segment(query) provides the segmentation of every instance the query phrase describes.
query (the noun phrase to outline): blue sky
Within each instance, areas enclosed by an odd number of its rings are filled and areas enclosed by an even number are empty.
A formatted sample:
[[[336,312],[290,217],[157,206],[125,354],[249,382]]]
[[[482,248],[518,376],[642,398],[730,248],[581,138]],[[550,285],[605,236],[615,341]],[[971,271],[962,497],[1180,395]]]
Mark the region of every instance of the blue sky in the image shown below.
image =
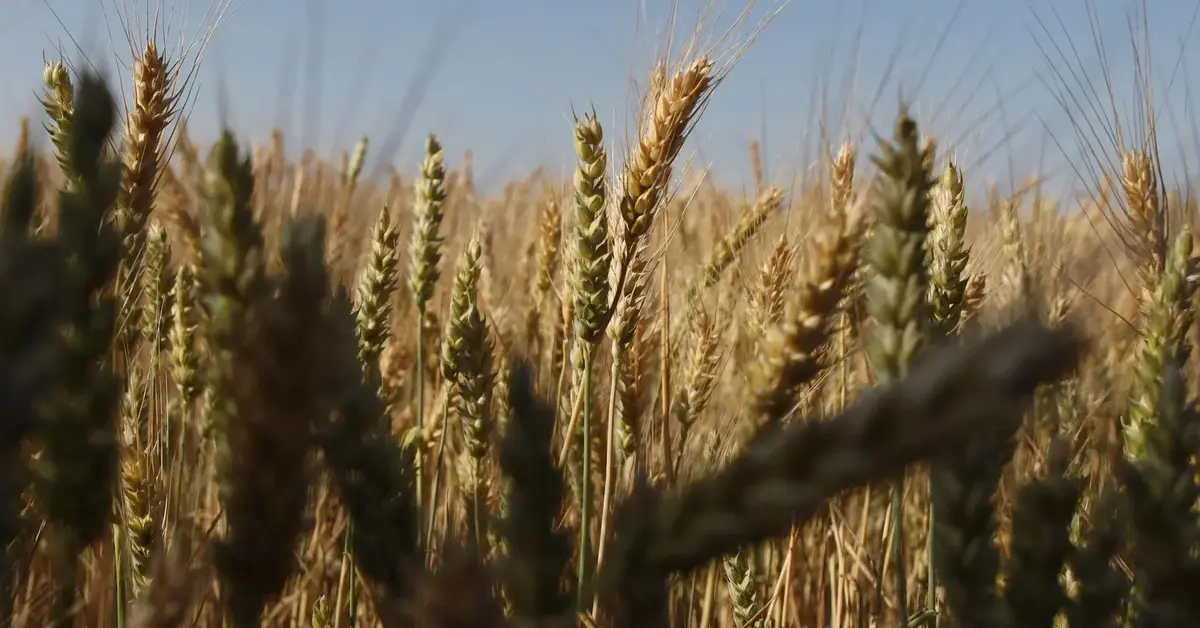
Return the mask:
[[[284,125],[292,146],[304,143],[327,153],[350,146],[362,133],[369,133],[376,158],[389,132],[402,127],[405,95],[423,66],[434,68],[395,157],[405,170],[414,167],[424,134],[437,131],[454,163],[467,148],[473,150],[480,184],[489,187],[541,164],[570,165],[570,110],[596,106],[611,138],[626,135],[630,79],[642,80],[664,36],[671,0],[234,0],[205,50],[197,78],[191,125],[198,136],[211,137],[219,126],[222,85],[228,90],[229,119],[240,133],[263,140],[272,126]],[[747,141],[764,136],[769,177],[785,183],[817,155],[824,125],[835,142],[848,133],[869,142],[871,126],[887,132],[902,94],[913,101],[917,115],[977,176],[1007,180],[1029,174],[1043,160],[1059,182],[1069,182],[1074,173],[1060,165],[1079,145],[1062,103],[1056,101],[1053,67],[1101,71],[1091,29],[1098,25],[1119,99],[1131,100],[1130,19],[1141,0],[790,0],[758,36],[718,91],[685,152],[725,182],[742,186],[748,178]],[[34,91],[39,87],[42,57],[60,47],[78,59],[73,38],[110,69],[127,49],[118,21],[122,11],[144,14],[151,0],[3,0],[0,9],[0,120],[38,114]],[[1198,0],[1149,0],[1148,28],[1155,42],[1151,51],[1165,127],[1191,128],[1188,96],[1198,69],[1176,66],[1183,45],[1195,53],[1193,26]],[[213,22],[208,0],[175,0],[162,11],[171,51]],[[1167,133],[1164,158],[1195,153],[1195,131]],[[717,0],[709,28],[722,32],[744,5],[738,0]],[[696,23],[704,0],[678,0],[681,37]],[[759,0],[738,33],[744,37],[761,19],[780,8],[779,0]],[[1068,64],[1047,48],[1070,39],[1080,54]],[[16,123],[0,127],[0,142],[12,142]]]

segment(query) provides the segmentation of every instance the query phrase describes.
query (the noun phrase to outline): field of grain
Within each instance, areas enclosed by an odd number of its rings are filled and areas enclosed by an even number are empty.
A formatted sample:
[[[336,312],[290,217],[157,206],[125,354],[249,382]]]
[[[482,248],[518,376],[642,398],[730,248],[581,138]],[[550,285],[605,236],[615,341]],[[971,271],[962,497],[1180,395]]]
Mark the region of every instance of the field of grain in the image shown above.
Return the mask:
[[[756,178],[751,194],[721,189],[685,166],[689,133],[733,64],[699,47],[654,66],[626,144],[589,112],[575,117],[573,175],[565,181],[538,170],[491,195],[477,192],[467,146],[445,146],[428,134],[417,177],[363,175],[370,137],[338,160],[288,159],[282,135],[255,147],[228,133],[207,147],[190,138],[180,112],[187,72],[151,39],[134,61],[133,76],[100,77],[54,58],[45,65],[41,120],[21,120],[21,139],[0,164],[0,544],[0,622],[7,626],[184,627],[840,628],[886,626],[989,628],[1200,627],[1200,413],[1193,319],[1200,258],[1193,250],[1196,200],[1186,180],[1164,176],[1153,117],[1108,122],[1137,140],[1113,138],[1088,195],[1055,199],[1035,181],[1005,195],[948,156],[902,103],[893,101],[894,126],[872,143],[833,142],[795,186],[765,181],[758,144],[748,147]],[[132,81],[128,112],[114,99],[114,80]]]

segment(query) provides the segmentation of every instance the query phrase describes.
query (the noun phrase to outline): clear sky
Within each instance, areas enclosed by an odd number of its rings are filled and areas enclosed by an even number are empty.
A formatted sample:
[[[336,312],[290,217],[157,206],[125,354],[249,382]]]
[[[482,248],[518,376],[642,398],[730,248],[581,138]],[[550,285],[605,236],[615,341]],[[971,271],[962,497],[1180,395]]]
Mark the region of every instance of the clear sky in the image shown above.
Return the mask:
[[[664,36],[672,0],[227,0],[232,2],[208,45],[197,77],[191,124],[197,135],[210,138],[219,126],[222,87],[228,88],[229,118],[238,131],[259,140],[275,125],[284,127],[292,147],[302,143],[328,153],[348,147],[362,134],[370,134],[375,157],[404,128],[409,129],[394,154],[403,169],[415,165],[423,134],[438,132],[452,162],[472,148],[481,185],[489,186],[543,164],[570,164],[570,111],[595,105],[611,137],[625,135],[631,77],[641,82]],[[1117,96],[1127,103],[1133,95],[1130,20],[1143,0],[791,0],[773,17],[719,89],[684,154],[713,168],[718,179],[741,185],[748,179],[747,141],[764,136],[769,177],[786,182],[816,155],[825,121],[835,142],[849,133],[862,139],[872,126],[887,132],[902,94],[913,100],[916,114],[942,142],[953,141],[961,161],[975,172],[1007,182],[1014,164],[1017,178],[1034,171],[1042,159],[1053,170],[1079,143],[1054,92],[1063,90],[1052,69],[1088,71],[1097,85],[1102,65],[1093,40],[1093,26],[1103,39]],[[60,48],[79,59],[72,37],[97,61],[114,68],[113,49],[127,57],[119,20],[122,12],[143,13],[155,0],[0,0],[0,120],[36,114],[42,58]],[[1163,152],[1197,154],[1188,90],[1194,90],[1197,69],[1178,65],[1181,49],[1195,51],[1197,0],[1147,0],[1157,94],[1177,130],[1164,140]],[[214,21],[209,0],[175,0],[163,10],[171,50],[194,40]],[[717,0],[709,27],[723,32],[743,6],[742,0]],[[696,24],[704,0],[679,0],[678,40]],[[759,0],[737,33],[744,38],[764,17],[780,8],[779,0]],[[1076,49],[1065,62],[1053,48],[1071,41]],[[0,142],[12,142],[16,123],[0,126]],[[421,94],[415,109],[405,95]],[[1061,182],[1073,173],[1059,169]]]

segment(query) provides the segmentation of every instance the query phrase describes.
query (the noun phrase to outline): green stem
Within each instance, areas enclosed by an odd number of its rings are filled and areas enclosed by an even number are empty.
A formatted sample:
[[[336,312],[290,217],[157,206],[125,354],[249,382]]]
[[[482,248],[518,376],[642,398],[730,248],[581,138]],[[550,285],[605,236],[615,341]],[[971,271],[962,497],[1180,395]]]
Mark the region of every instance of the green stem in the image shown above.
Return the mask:
[[[427,555],[432,556],[432,541],[435,527],[440,485],[440,478],[443,467],[448,428],[450,398],[447,393],[446,401],[443,405],[441,432],[439,439],[439,445],[432,482],[427,530],[425,544]],[[449,394],[449,384],[447,383],[446,388]]]
[[[589,532],[591,512],[591,483],[590,444],[592,411],[591,402],[591,381],[593,359],[592,346],[585,344],[580,347],[583,353],[581,392],[582,397],[581,422],[581,475],[579,554],[578,559],[577,590],[580,609],[584,603],[583,597],[587,581],[589,544]]]
[[[897,612],[899,620],[898,626],[907,626],[908,620],[907,597],[907,582],[904,561],[904,537],[903,504],[904,479],[901,475],[893,485],[891,498],[892,504],[892,520],[893,534],[891,548],[897,599]]]
[[[348,520],[343,550],[347,560],[347,570],[348,624],[349,628],[356,628],[358,617],[358,596],[356,567],[352,547],[352,541],[354,533],[353,520]]]
[[[607,415],[608,421],[606,429],[605,472],[601,508],[601,516],[597,556],[597,570],[603,564],[606,542],[615,463],[615,449],[614,444],[617,418],[616,413],[617,391],[620,362],[620,356],[614,351],[610,375],[610,384]],[[594,616],[598,611],[598,598],[593,603],[592,611]]]
[[[125,610],[128,603],[124,569],[125,557],[129,542],[127,529],[120,526],[114,526],[114,532],[117,532],[114,539],[113,555],[113,566],[115,581],[115,601],[114,608],[116,628],[125,628]],[[129,574],[131,589],[134,588],[131,581],[135,576],[131,573]]]
[[[413,391],[416,398],[416,406],[415,425],[418,430],[424,429],[424,398],[425,376],[424,353],[425,344],[424,317],[424,308],[420,307],[418,311],[417,324],[416,369],[415,387]],[[418,513],[423,503],[423,471],[422,457],[424,448],[418,439],[418,450],[414,455],[416,470],[415,494]]]
[[[935,503],[933,499],[932,480],[931,475],[930,498],[928,511],[929,527],[927,538],[927,577],[926,610],[930,612],[936,612],[937,601],[936,588],[937,584],[936,577],[936,569],[934,561],[935,541],[934,536],[936,532],[935,521]],[[940,617],[935,614],[931,624],[936,628],[940,625]]]

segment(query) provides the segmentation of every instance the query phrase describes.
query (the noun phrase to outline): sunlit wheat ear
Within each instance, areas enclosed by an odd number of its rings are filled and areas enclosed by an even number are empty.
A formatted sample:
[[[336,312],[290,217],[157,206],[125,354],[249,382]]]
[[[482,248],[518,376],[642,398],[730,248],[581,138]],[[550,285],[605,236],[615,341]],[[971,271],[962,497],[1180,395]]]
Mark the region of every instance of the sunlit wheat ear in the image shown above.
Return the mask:
[[[385,401],[385,417],[390,417],[394,406],[399,403],[398,394],[389,394],[388,385],[384,374],[382,356],[386,347],[392,344],[392,318],[394,298],[399,281],[399,232],[391,219],[389,208],[385,205],[381,210],[372,230],[370,247],[365,264],[358,279],[354,310],[360,367],[367,376],[378,383],[380,399]],[[346,571],[356,571],[354,561],[344,563]],[[331,247],[337,247],[342,240],[335,234]],[[340,252],[335,252],[328,258],[336,261]]]
[[[332,628],[334,624],[334,620],[332,616],[333,612],[328,601],[325,596],[320,596],[313,604],[312,612],[310,618],[312,628]]]
[[[642,485],[625,501],[616,520],[612,558],[606,562],[600,583],[605,612],[616,626],[666,626],[667,578],[673,573],[692,571],[717,557],[783,533],[793,525],[803,524],[824,501],[844,490],[899,474],[910,464],[958,447],[965,438],[993,430],[1012,430],[1036,386],[1065,376],[1075,365],[1082,346],[1078,336],[1070,329],[1052,330],[1025,319],[993,335],[961,347],[949,347],[925,356],[899,381],[866,394],[840,417],[824,421],[802,421],[789,424],[751,443],[736,459],[710,476],[675,491]]]
[[[591,113],[575,121],[575,146],[578,162],[574,177],[574,195],[575,227],[572,236],[573,246],[570,279],[572,283],[571,292],[575,301],[575,334],[583,343],[594,344],[602,337],[609,317],[609,267],[612,260],[606,209],[606,186],[607,156],[603,143],[603,131],[595,114]]]
[[[443,237],[440,232],[444,216],[447,195],[446,186],[446,173],[443,161],[443,151],[435,136],[430,135],[425,142],[425,155],[421,167],[421,174],[415,188],[412,231],[409,252],[408,287],[411,292],[416,311],[415,321],[416,343],[415,375],[412,389],[415,400],[415,425],[425,426],[425,398],[428,366],[427,361],[428,344],[436,338],[436,333],[427,337],[427,317],[433,313],[427,308],[440,275],[439,265],[442,255]],[[418,508],[422,506],[423,496],[417,495]]]
[[[606,175],[607,159],[602,128],[594,112],[574,120],[574,145],[577,161],[573,181],[573,205],[575,220],[567,277],[571,311],[572,334],[568,420],[565,434],[569,452],[573,449],[578,455],[578,463],[571,466],[581,518],[580,536],[579,579],[585,578],[587,558],[590,553],[589,529],[592,513],[592,445],[594,436],[593,367],[597,343],[602,339],[611,319],[609,273],[612,257],[608,224]]]
[[[131,568],[134,595],[138,595],[146,586],[149,579],[150,561],[156,544],[157,530],[152,510],[153,490],[154,483],[149,474],[147,449],[147,396],[149,391],[144,370],[135,366],[130,369],[122,404],[121,428],[124,435],[124,443],[121,470],[123,497],[124,528],[129,555],[132,561]]]
[[[752,320],[750,326],[751,331],[754,335],[754,355],[761,357],[766,335],[771,328],[780,323],[786,306],[786,290],[792,284],[794,253],[786,233],[779,236],[769,255],[760,267],[754,291],[751,295],[751,306]]]
[[[923,168],[928,172],[933,172],[937,158],[937,144],[933,137],[927,135],[922,137],[920,154]]]
[[[371,232],[371,246],[356,289],[356,316],[360,347],[360,359],[364,364],[374,364],[378,362],[391,333],[391,318],[394,296],[399,280],[399,262],[398,255],[399,233],[392,221],[389,208],[383,207]]]
[[[476,341],[486,341],[486,325],[478,308],[478,291],[481,249],[476,233],[461,254],[451,289],[449,310],[441,344],[439,366],[445,403],[441,408],[436,447],[437,454],[432,479],[432,493],[427,507],[429,523],[426,533],[426,544],[433,543],[434,519],[438,511],[442,474],[451,437],[449,427],[451,408],[461,411],[469,404],[475,403],[475,399],[462,400],[464,378],[473,375],[477,366],[486,361],[490,369],[490,345],[486,349]],[[478,416],[466,417],[458,416],[462,421],[461,427],[465,436],[470,421],[477,420]],[[487,402],[490,408],[490,384]],[[476,448],[482,447],[481,443],[474,443]],[[472,478],[470,489],[475,484]]]
[[[513,368],[511,351],[505,344],[497,344],[493,358],[495,378],[494,399],[494,411],[497,433],[502,434],[507,423],[512,418],[511,398],[509,391]]]
[[[159,53],[152,40],[133,64],[133,99],[124,124],[122,149],[123,181],[117,204],[117,220],[123,240],[123,256],[120,285],[130,307],[137,302],[135,283],[140,275],[146,237],[145,228],[154,204],[161,172],[166,160],[167,128],[176,111],[177,94],[173,91],[177,76],[176,68]]]
[[[723,364],[720,340],[725,331],[723,324],[702,310],[697,310],[693,316],[689,338],[690,344],[680,390],[674,396],[671,407],[671,418],[678,423],[679,450],[674,465],[679,467],[692,428],[709,405]]]
[[[970,247],[965,243],[968,209],[964,202],[964,187],[962,173],[952,160],[947,166],[939,186],[934,189],[932,215],[934,222],[929,245],[932,263],[930,268],[931,280],[929,299],[935,324],[940,335],[947,335],[957,328],[961,321],[967,284],[966,268],[970,255]]]
[[[964,289],[962,310],[960,320],[964,323],[977,314],[983,305],[988,295],[988,276],[983,273],[975,273],[968,276]]]
[[[364,135],[355,144],[348,167],[344,174],[344,185],[352,191],[357,184],[363,169],[368,145],[368,138]]]
[[[1121,154],[1121,186],[1125,196],[1127,231],[1130,237],[1127,245],[1134,259],[1138,277],[1141,281],[1141,292],[1137,295],[1144,306],[1149,306],[1160,274],[1165,270],[1169,241],[1166,229],[1166,218],[1154,161],[1145,150],[1132,150]]]
[[[70,152],[70,140],[75,112],[75,100],[73,83],[67,66],[60,61],[47,61],[44,68],[43,81],[47,89],[41,98],[41,104],[49,119],[45,126],[55,150],[55,157],[65,181],[64,187],[69,190],[76,184],[78,174],[73,170]]]
[[[774,187],[768,187],[740,217],[731,230],[715,245],[702,266],[694,284],[696,291],[702,291],[715,285],[728,268],[736,261],[738,257],[770,217],[775,216],[784,205],[784,193]]]
[[[769,218],[779,212],[783,202],[782,192],[775,188],[768,188],[762,192],[753,204],[748,207],[729,232],[716,243],[695,276],[689,282],[686,289],[685,308],[681,333],[686,333],[691,326],[691,319],[702,305],[702,299],[705,292],[718,283],[723,275],[735,262],[742,251],[750,242]],[[682,342],[673,346],[673,352],[677,352]]]
[[[706,56],[701,56],[668,79],[664,65],[657,66],[646,95],[645,109],[639,122],[637,144],[630,150],[620,176],[620,188],[616,202],[621,221],[623,249],[618,259],[630,260],[649,232],[666,197],[673,170],[674,162],[715,84],[715,63]],[[618,280],[617,287],[622,294],[624,281]]]
[[[176,75],[175,66],[160,54],[154,42],[149,42],[140,57],[134,60],[133,69],[134,90],[132,106],[125,120],[123,154],[124,180],[119,204],[121,213],[125,214],[125,235],[140,232],[148,219],[154,203],[155,188],[164,159],[164,141],[167,128],[176,112],[177,94],[172,91]]]
[[[1146,322],[1144,334],[1135,364],[1136,383],[1122,431],[1126,458],[1139,461],[1145,454],[1147,433],[1153,431],[1156,414],[1163,408],[1160,397],[1161,379],[1165,368],[1181,368],[1187,363],[1190,350],[1186,338],[1195,316],[1191,302],[1196,285],[1187,278],[1194,240],[1190,231],[1184,228],[1176,238],[1162,273],[1156,282],[1151,301],[1146,305]]]
[[[620,199],[620,212],[625,222],[627,234],[633,239],[641,238],[648,232],[671,175],[672,165],[682,146],[699,106],[713,85],[714,62],[702,56],[666,81],[665,74],[651,86],[647,116],[641,123],[637,145],[626,163],[624,186]]]
[[[173,382],[178,392],[183,411],[189,413],[199,394],[199,358],[195,344],[195,337],[197,326],[195,320],[196,286],[195,269],[187,263],[180,265],[177,269],[171,293],[170,328],[167,335],[169,344],[168,367]]]
[[[830,163],[829,181],[831,190],[830,199],[830,209],[835,212],[845,212],[850,210],[856,191],[854,187],[858,154],[852,143],[844,142]],[[861,255],[850,282],[846,289],[848,297],[853,300],[852,305],[841,316],[845,330],[860,324],[866,311],[864,286],[870,273],[870,261]],[[874,230],[874,214],[868,211],[861,215],[862,227],[862,236],[865,242],[872,241]],[[845,344],[844,337],[841,344]]]
[[[809,256],[810,268],[803,278],[793,302],[785,312],[781,322],[768,330],[762,342],[759,360],[750,366],[751,396],[747,422],[747,437],[751,437],[759,430],[787,416],[798,402],[803,387],[813,382],[830,362],[826,352],[836,321],[836,315],[857,267],[862,243],[861,220],[840,210],[832,215],[830,222],[818,235]]]
[[[540,358],[545,341],[544,332],[546,315],[549,311],[549,295],[559,265],[562,233],[562,220],[558,203],[555,199],[551,198],[542,203],[537,222],[536,257],[536,271],[533,276],[533,297],[526,321],[526,335],[530,343],[530,355],[535,358]]]
[[[141,298],[139,306],[139,318],[138,327],[145,347],[155,354],[165,348],[167,337],[167,327],[170,311],[168,307],[168,270],[167,263],[170,253],[165,230],[156,224],[151,224],[146,232],[146,242],[144,259]]]
[[[1016,307],[1022,309],[1037,308],[1038,304],[1035,299],[1033,280],[1028,263],[1028,258],[1022,224],[1016,203],[1012,201],[1005,201],[1000,208],[1001,234],[1006,259],[1002,271],[1000,287],[1004,290],[1005,305],[1011,308]]]
[[[362,173],[362,168],[367,158],[367,136],[362,136],[354,145],[354,150],[350,151],[350,158],[342,172],[342,188],[346,196],[353,195],[354,191],[359,184],[359,178]],[[330,228],[343,226],[345,222],[337,222],[330,220]]]
[[[357,141],[341,173],[339,196],[333,207],[329,228],[331,239],[329,250],[330,259],[334,261],[341,259],[348,238],[346,225],[349,213],[351,200],[358,185],[365,161],[368,144],[368,139],[365,135]]]
[[[425,158],[421,166],[421,177],[416,188],[413,215],[412,239],[410,245],[409,287],[419,312],[424,313],[440,275],[439,267],[443,238],[439,232],[444,216],[444,204],[446,199],[445,176],[442,148],[435,136],[430,136],[425,143]]]
[[[463,371],[470,367],[476,356],[475,352],[482,348],[472,342],[480,338],[475,333],[482,329],[486,330],[484,319],[476,304],[480,269],[480,245],[477,238],[472,237],[459,260],[451,292],[450,307],[441,348],[441,376],[449,385],[457,384]]]
[[[767,188],[739,219],[732,229],[714,246],[696,277],[689,285],[688,300],[693,303],[700,298],[704,291],[717,283],[726,269],[732,265],[742,250],[758,232],[767,219],[779,212],[783,201],[782,192],[775,188]]]
[[[493,359],[494,344],[489,334],[488,322],[478,308],[477,288],[480,272],[481,244],[477,234],[470,240],[461,260],[452,293],[451,307],[443,349],[443,377],[453,385],[454,402],[461,425],[465,450],[471,461],[473,486],[466,487],[468,494],[472,495],[473,521],[476,531],[481,532],[484,526],[483,468],[494,426],[493,405],[494,378]]]
[[[843,143],[831,163],[830,180],[832,192],[831,197],[831,210],[836,211],[848,211],[853,189],[856,160],[856,153],[851,143]]]

